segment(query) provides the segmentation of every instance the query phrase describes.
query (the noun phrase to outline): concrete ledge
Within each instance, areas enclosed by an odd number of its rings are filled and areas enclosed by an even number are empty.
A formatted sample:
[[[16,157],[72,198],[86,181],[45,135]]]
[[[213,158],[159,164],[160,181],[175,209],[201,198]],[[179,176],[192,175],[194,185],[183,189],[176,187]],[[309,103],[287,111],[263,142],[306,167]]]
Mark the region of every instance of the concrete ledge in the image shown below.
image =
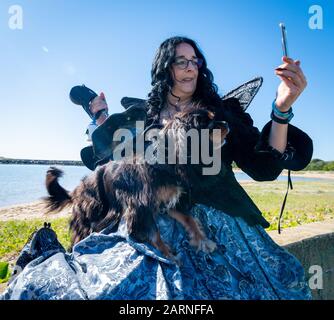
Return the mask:
[[[275,242],[282,246],[292,254],[300,261],[304,268],[306,277],[309,282],[309,284],[314,283],[311,278],[317,273],[309,267],[313,266],[320,266],[322,271],[322,277],[323,289],[313,289],[312,292],[314,300],[329,300],[334,299],[334,220],[332,219],[322,222],[318,222],[290,228],[282,230],[280,236],[277,231],[269,231],[268,233]]]

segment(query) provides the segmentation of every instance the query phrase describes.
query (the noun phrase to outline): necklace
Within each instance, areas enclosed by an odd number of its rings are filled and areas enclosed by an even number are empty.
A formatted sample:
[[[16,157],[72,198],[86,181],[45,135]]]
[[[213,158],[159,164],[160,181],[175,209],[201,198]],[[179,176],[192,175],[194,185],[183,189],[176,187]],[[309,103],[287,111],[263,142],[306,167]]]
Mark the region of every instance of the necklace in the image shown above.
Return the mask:
[[[167,99],[164,109],[165,112],[164,113],[166,116],[168,113],[168,118],[171,119],[172,119],[175,114],[176,113],[184,110],[189,107],[192,103],[190,99],[185,105],[181,106],[177,105],[179,104],[174,104],[169,101],[169,99]],[[167,119],[162,119],[162,121],[165,120]],[[173,111],[173,112],[170,111],[174,110]]]
[[[174,104],[171,102],[170,101],[167,97],[167,109],[169,104],[170,105],[174,107],[177,111],[180,111],[180,106],[179,108],[178,104]]]
[[[192,100],[191,98],[187,100],[181,105],[178,104],[178,101],[176,104],[172,103],[167,97],[167,107],[168,109],[169,105],[175,108],[176,111],[179,112],[184,110],[189,107],[189,106],[193,104]]]
[[[160,122],[163,123],[168,120],[166,118],[172,119],[175,113],[182,111],[187,108],[191,105],[193,104],[192,99],[192,97],[188,98],[187,100],[182,102],[182,105],[179,105],[180,98],[177,96],[176,96],[171,92],[170,92],[172,96],[173,96],[179,100],[175,104],[171,102],[168,96],[166,98],[166,102],[164,108],[160,111],[164,111],[160,114],[161,121],[160,119]]]

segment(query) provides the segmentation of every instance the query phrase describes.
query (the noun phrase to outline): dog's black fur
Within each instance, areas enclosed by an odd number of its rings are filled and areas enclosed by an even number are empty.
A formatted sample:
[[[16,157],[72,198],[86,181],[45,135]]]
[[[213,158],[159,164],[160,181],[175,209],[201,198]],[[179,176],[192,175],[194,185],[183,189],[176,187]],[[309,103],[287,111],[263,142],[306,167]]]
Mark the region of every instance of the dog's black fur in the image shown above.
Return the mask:
[[[58,180],[62,173],[59,169],[50,167],[46,176],[46,185],[49,195],[45,200],[49,211],[59,210],[72,203],[73,208],[70,224],[70,228],[72,232],[72,245],[83,239],[93,232],[98,232],[105,228],[112,223],[117,225],[124,216],[129,234],[133,236],[140,241],[149,241],[166,255],[171,256],[169,249],[161,240],[155,220],[155,214],[165,209],[171,216],[179,221],[189,232],[193,245],[204,250],[213,250],[215,246],[207,240],[198,223],[187,213],[196,200],[191,197],[192,182],[188,179],[192,176],[191,172],[195,165],[183,164],[149,164],[145,161],[140,164],[133,161],[111,161],[97,168],[92,175],[84,178],[76,189],[71,193],[67,192],[64,188],[59,185]],[[174,119],[168,122],[162,131],[167,136],[171,132],[175,135],[180,130],[215,128],[221,129],[223,140],[228,133],[227,124],[210,111],[202,108],[198,108],[190,111],[177,114]],[[134,157],[142,160],[140,154]],[[183,147],[180,145],[175,149]]]

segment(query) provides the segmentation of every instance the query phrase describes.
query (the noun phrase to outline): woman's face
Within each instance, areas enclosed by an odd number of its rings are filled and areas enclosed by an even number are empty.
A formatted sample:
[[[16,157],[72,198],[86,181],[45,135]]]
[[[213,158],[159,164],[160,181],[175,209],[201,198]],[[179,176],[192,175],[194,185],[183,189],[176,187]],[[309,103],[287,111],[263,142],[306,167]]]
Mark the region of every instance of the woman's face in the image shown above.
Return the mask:
[[[196,89],[198,74],[198,67],[196,64],[197,58],[194,50],[192,46],[187,43],[181,43],[176,47],[175,62],[171,65],[171,70],[173,81],[173,86],[172,91],[174,95],[185,98],[193,95]],[[185,61],[185,59],[193,61],[194,63],[190,62]]]

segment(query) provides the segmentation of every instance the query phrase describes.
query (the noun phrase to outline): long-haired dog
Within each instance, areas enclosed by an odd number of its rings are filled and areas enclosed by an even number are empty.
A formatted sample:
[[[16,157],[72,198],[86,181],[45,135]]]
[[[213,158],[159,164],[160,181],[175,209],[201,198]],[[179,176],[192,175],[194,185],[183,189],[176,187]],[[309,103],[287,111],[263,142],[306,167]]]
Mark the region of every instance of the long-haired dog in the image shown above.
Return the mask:
[[[112,224],[119,223],[121,219],[125,219],[129,235],[142,242],[149,242],[166,256],[173,259],[170,249],[162,240],[156,222],[156,215],[160,212],[165,211],[184,226],[190,238],[190,243],[199,250],[210,252],[216,248],[215,243],[207,239],[199,222],[189,214],[189,210],[196,200],[192,198],[192,188],[197,188],[191,184],[191,173],[193,168],[200,165],[157,163],[149,163],[140,155],[135,155],[136,161],[127,161],[126,159],[118,161],[111,161],[99,167],[89,176],[83,178],[79,186],[70,193],[58,184],[58,179],[63,174],[59,169],[51,167],[48,171],[46,177],[46,185],[49,195],[46,199],[48,211],[59,210],[70,204],[73,206],[70,227],[72,234],[72,246],[93,232],[98,232]],[[177,158],[186,145],[184,131],[191,129],[199,130],[204,129],[219,129],[219,141],[224,142],[229,130],[226,122],[221,120],[212,111],[198,107],[190,111],[179,113],[173,119],[168,122],[160,132],[165,138],[172,137]],[[210,130],[209,141],[214,147],[217,137]],[[159,146],[152,144],[155,151]]]

